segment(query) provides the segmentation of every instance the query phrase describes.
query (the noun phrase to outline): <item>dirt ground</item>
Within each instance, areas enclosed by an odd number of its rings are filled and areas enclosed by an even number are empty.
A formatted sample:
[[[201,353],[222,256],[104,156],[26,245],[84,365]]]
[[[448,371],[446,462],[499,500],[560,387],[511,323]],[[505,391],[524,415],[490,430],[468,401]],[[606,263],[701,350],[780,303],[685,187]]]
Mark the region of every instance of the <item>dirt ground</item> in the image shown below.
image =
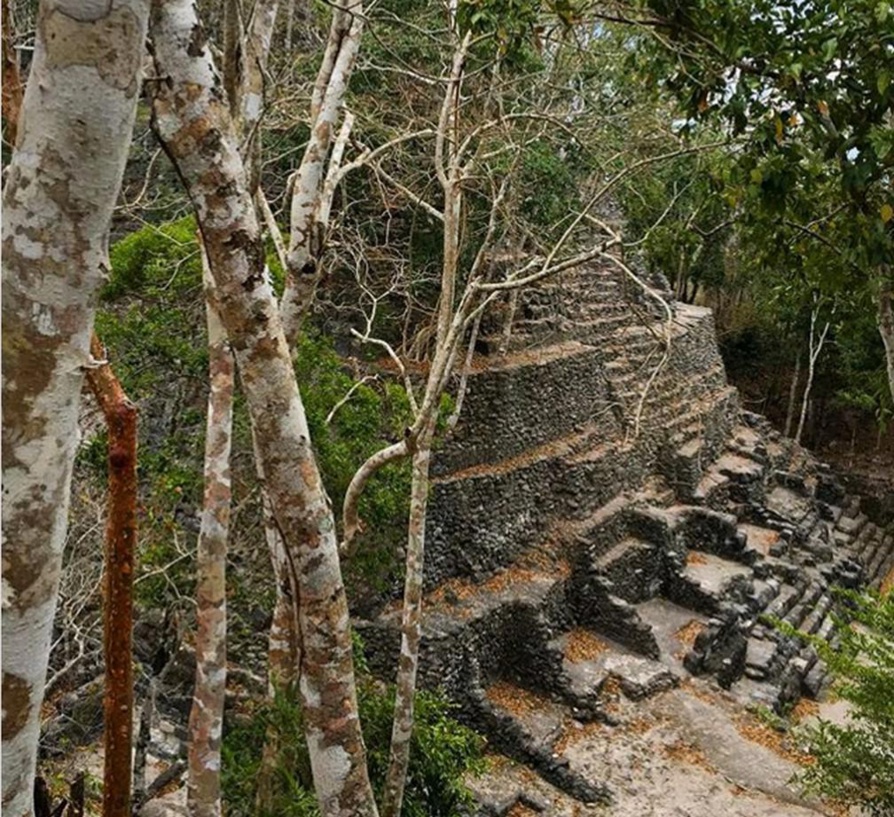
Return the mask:
[[[567,723],[556,745],[557,754],[566,757],[570,769],[595,784],[606,783],[614,796],[610,805],[585,805],[572,800],[520,765],[503,758],[495,759],[491,772],[472,784],[491,804],[515,804],[498,812],[514,817],[540,814],[549,817],[576,817],[586,815],[611,815],[615,817],[816,817],[820,815],[841,815],[842,811],[814,800],[805,800],[791,779],[806,758],[789,736],[773,729],[761,718],[742,709],[741,703],[722,691],[695,680],[636,704],[619,698],[613,711],[620,725]],[[813,716],[816,707],[804,708]]]

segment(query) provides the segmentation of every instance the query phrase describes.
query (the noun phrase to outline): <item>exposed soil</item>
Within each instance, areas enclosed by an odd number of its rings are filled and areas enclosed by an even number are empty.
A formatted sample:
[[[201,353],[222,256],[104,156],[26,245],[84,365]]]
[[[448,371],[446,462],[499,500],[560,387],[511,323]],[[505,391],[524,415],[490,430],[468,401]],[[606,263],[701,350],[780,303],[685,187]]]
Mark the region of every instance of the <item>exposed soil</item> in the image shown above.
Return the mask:
[[[841,814],[834,806],[802,798],[796,785],[788,781],[808,759],[786,734],[778,732],[755,715],[743,713],[741,706],[731,695],[705,682],[692,680],[675,689],[634,704],[619,695],[612,709],[619,722],[614,728],[598,723],[565,722],[554,749],[568,759],[571,769],[592,782],[607,782],[615,797],[610,805],[583,804],[570,798],[505,757],[495,760],[489,773],[473,783],[474,789],[494,791],[496,786],[506,798],[520,797],[512,808],[533,808],[540,814],[564,817],[587,815],[610,815],[617,817],[812,817]],[[799,717],[813,717],[818,706],[811,702],[798,706]],[[509,809],[508,815],[531,813]]]

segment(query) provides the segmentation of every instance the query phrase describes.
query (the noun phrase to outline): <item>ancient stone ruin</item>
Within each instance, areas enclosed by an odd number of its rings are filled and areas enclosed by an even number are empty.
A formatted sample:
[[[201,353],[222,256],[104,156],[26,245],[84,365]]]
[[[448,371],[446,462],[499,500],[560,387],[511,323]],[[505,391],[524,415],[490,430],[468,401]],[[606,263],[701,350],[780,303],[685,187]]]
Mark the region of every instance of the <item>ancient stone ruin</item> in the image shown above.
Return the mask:
[[[580,802],[610,798],[611,788],[578,774],[557,739],[563,721],[613,723],[603,694],[610,688],[637,702],[694,676],[710,676],[740,699],[778,709],[822,690],[827,675],[813,648],[773,627],[773,618],[832,639],[833,586],[878,588],[894,568],[894,532],[866,518],[858,497],[847,495],[831,469],[776,432],[760,416],[742,411],[735,390],[727,384],[709,309],[672,302],[665,286],[653,281],[646,290],[613,266],[593,267],[522,294],[504,309],[507,319],[479,344],[484,352],[470,375],[462,420],[453,437],[439,450],[427,532],[427,595],[421,673],[424,684],[443,687],[492,744]],[[387,676],[396,664],[400,610],[397,601],[374,620],[359,625],[377,669]],[[552,710],[520,713],[504,701],[533,694]],[[506,814],[514,801],[487,805],[485,812]]]

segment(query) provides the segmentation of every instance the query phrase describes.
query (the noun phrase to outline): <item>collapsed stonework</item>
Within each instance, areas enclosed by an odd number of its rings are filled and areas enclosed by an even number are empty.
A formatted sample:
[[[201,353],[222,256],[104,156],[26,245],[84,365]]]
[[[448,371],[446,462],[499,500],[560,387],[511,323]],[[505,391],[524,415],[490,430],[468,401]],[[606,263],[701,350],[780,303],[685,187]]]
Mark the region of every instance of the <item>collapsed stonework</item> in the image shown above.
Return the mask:
[[[847,496],[831,470],[742,407],[725,377],[709,309],[670,302],[666,288],[652,284],[647,291],[610,266],[590,268],[521,294],[505,311],[509,318],[480,344],[485,352],[469,375],[462,421],[437,455],[427,530],[426,599],[421,677],[424,685],[442,687],[459,706],[463,717],[485,731],[492,746],[532,767],[541,777],[584,803],[610,798],[610,788],[576,772],[557,742],[556,721],[613,723],[603,692],[618,687],[628,700],[640,700],[693,676],[712,676],[740,699],[782,709],[802,695],[818,696],[827,677],[813,647],[774,628],[773,618],[833,640],[834,586],[878,588],[894,571],[894,526],[866,518],[858,497]],[[397,663],[399,603],[395,602],[374,621],[358,623],[374,668],[387,677]],[[501,701],[531,693],[547,696],[559,713],[520,715]]]

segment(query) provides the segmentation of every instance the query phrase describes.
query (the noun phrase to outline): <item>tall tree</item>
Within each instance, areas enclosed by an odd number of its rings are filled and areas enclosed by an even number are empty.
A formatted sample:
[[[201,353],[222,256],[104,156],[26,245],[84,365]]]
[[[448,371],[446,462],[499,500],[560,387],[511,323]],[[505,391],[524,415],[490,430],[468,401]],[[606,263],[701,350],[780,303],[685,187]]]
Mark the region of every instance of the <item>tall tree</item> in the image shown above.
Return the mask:
[[[106,250],[111,215],[119,190],[134,122],[149,0],[113,0],[107,3],[58,0],[40,3],[34,55],[22,107],[18,136],[3,195],[3,474],[4,478],[2,650],[3,654],[2,799],[4,816],[30,815],[42,699],[66,526],[71,472],[77,443],[77,415],[84,368],[91,363],[89,348],[96,294],[108,267]]]
[[[153,102],[154,128],[179,173],[193,202],[217,293],[222,321],[235,354],[247,400],[274,517],[286,548],[301,640],[299,683],[314,784],[323,815],[377,815],[358,716],[349,617],[339,563],[334,521],[311,448],[307,422],[271,284],[265,270],[263,247],[234,128],[219,85],[219,79],[192,3],[187,0],[154,3],[152,25],[156,71],[169,81],[158,86]]]
[[[189,768],[187,800],[191,813],[199,817],[218,817],[221,813],[221,748],[227,669],[226,561],[231,503],[230,457],[231,447],[235,364],[221,321],[207,258],[203,251],[203,279],[205,294],[208,337],[210,385],[206,425],[203,510],[197,546],[196,633],[196,679],[193,704],[190,712],[188,756]]]
[[[780,226],[794,227],[841,258],[852,272],[847,288],[868,290],[876,305],[878,332],[882,338],[891,395],[894,400],[894,324],[890,311],[890,260],[894,251],[894,204],[889,180],[894,159],[894,50],[890,45],[894,11],[889,3],[872,0],[825,0],[807,5],[796,0],[686,0],[671,4],[658,0],[618,4],[606,17],[636,24],[652,35],[651,73],[664,75],[664,85],[685,105],[689,128],[709,117],[718,117],[745,140],[734,162],[745,183],[753,189],[752,204],[774,214]],[[793,204],[804,190],[830,181],[836,186],[834,207],[828,208],[825,195],[810,214]],[[825,235],[833,229],[836,234],[834,242]]]

